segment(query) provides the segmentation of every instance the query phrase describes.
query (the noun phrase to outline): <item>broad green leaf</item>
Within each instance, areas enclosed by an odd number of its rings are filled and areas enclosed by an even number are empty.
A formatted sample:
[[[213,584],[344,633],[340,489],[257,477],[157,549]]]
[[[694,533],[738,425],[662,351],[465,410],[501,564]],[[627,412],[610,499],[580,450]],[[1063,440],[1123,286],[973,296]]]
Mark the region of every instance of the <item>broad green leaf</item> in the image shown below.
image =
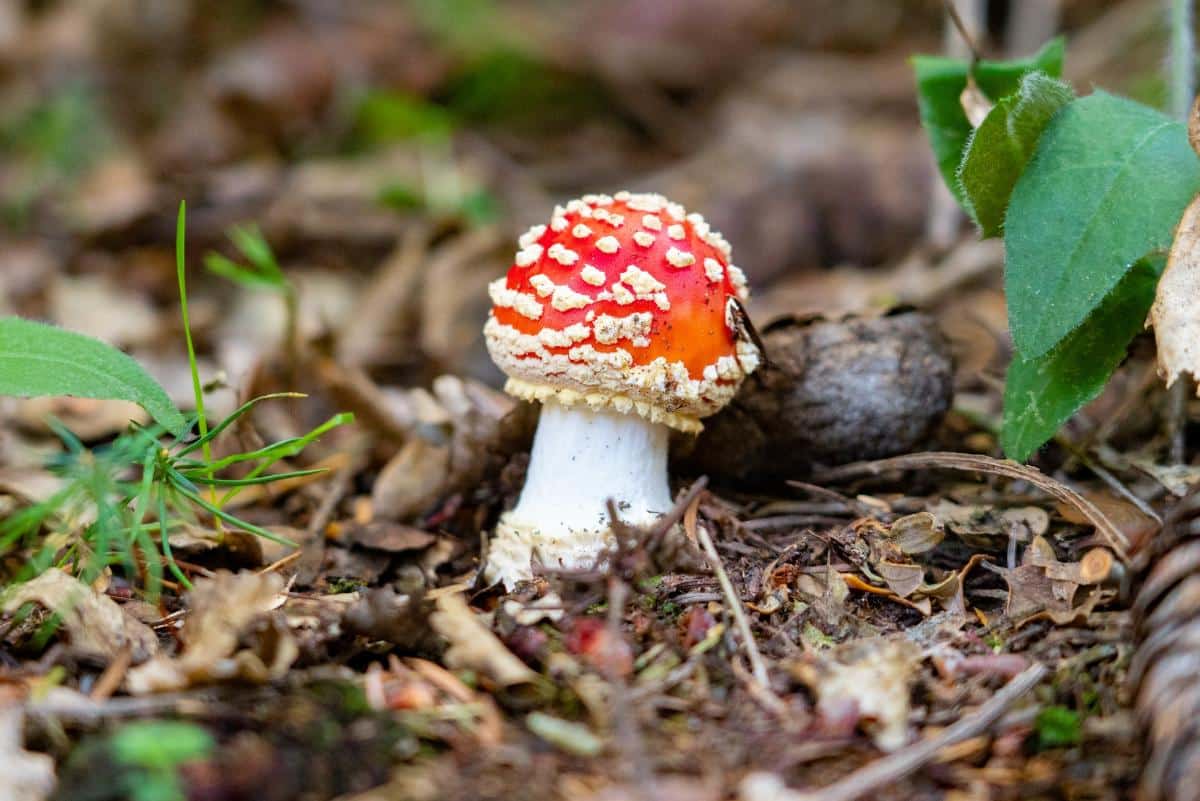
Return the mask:
[[[1138,103],[1099,92],[1066,105],[1049,123],[1033,156],[1013,190],[1005,222],[1006,288],[1010,325],[1016,349],[1025,358],[1041,357],[1066,337],[1103,301],[1135,262],[1145,254],[1165,250],[1185,207],[1200,189],[1200,162],[1189,146],[1184,125]]]
[[[960,97],[966,87],[970,64],[966,61],[937,56],[914,56],[911,61],[916,74],[920,117],[929,139],[942,175],[950,189],[961,202],[963,198],[956,176],[972,128],[962,108]],[[1054,77],[1061,76],[1064,50],[1063,39],[1057,38],[1048,43],[1032,58],[1010,61],[980,61],[975,67],[975,80],[981,91],[994,102],[1014,92],[1023,76],[1030,71],[1040,71]]]
[[[1075,97],[1068,85],[1040,72],[1030,72],[1023,77],[1017,91],[1001,99],[971,136],[958,171],[958,177],[967,211],[980,227],[984,238],[1000,235],[1010,196],[1015,185],[1032,154],[1043,131],[1054,115]]]
[[[173,434],[183,434],[188,427],[184,417],[173,404],[164,389],[133,359],[114,347],[85,335],[44,324],[14,317],[0,318],[0,395],[27,397],[44,396],[74,396],[99,399],[121,399],[138,403],[160,424]]]
[[[1062,424],[1087,403],[1097,397],[1125,355],[1127,345],[1142,327],[1153,299],[1162,261],[1140,260],[1091,316],[1049,353],[1037,358],[1026,358],[1016,354],[1009,368],[1005,389],[1001,444],[1006,455],[1022,462],[1054,435]]]

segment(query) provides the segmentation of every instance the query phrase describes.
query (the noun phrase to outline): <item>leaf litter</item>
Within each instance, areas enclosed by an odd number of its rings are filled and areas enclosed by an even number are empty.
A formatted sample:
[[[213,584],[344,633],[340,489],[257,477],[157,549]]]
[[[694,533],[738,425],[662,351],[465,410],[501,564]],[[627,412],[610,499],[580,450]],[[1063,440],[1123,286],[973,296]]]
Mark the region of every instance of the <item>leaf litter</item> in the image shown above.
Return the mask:
[[[602,90],[621,113],[582,108],[566,130],[470,116],[377,145],[368,118],[336,119],[363,87],[403,87],[362,107],[394,109],[411,125],[472,62],[408,9],[314,16],[300,7],[275,9],[276,32],[243,41],[193,31],[199,59],[179,105],[138,111],[163,127],[102,154],[75,201],[86,213],[69,223],[57,216],[54,190],[27,211],[53,247],[29,234],[0,254],[0,305],[28,317],[87,315],[80,326],[135,347],[178,404],[191,390],[180,348],[163,198],[176,198],[183,163],[196,247],[228,254],[227,228],[254,220],[298,290],[301,319],[289,322],[284,300],[209,277],[193,279],[192,322],[218,410],[259,392],[304,391],[309,396],[258,409],[213,444],[223,454],[298,434],[342,411],[356,412],[361,425],[336,430],[277,469],[331,468],[280,487],[245,490],[232,501],[246,520],[302,544],[295,553],[204,518],[174,528],[167,539],[194,589],[168,585],[158,600],[138,595],[139,564],[116,566],[90,586],[72,577],[69,563],[7,593],[0,625],[0,730],[35,799],[48,796],[52,755],[63,799],[120,797],[104,743],[131,719],[186,720],[211,734],[216,749],[177,771],[191,798],[763,798],[1125,796],[1141,752],[1124,687],[1130,640],[1126,557],[1152,538],[1158,523],[1091,468],[1098,465],[1155,514],[1195,484],[1190,465],[1168,465],[1156,438],[1159,390],[1131,382],[1101,396],[1026,468],[993,458],[1004,340],[998,252],[968,236],[942,253],[925,246],[927,151],[912,125],[910,82],[887,79],[899,57],[888,37],[942,22],[925,4],[908,4],[893,21],[813,14],[802,34],[820,53],[781,45],[769,4],[709,4],[721,47],[698,48],[689,4],[666,3],[652,15],[556,8],[525,38],[579,36],[580,47],[553,46],[549,87],[568,79],[574,100]],[[703,210],[734,244],[757,286],[750,312],[781,364],[730,413],[712,421],[701,453],[677,447],[678,505],[661,531],[634,532],[609,573],[546,574],[508,596],[475,580],[483,539],[521,489],[535,410],[503,395],[478,341],[489,281],[511,262],[509,242],[562,194],[637,180]],[[4,411],[0,508],[8,516],[56,492],[43,458],[63,452],[43,421],[49,410],[92,446],[120,432],[129,418],[106,401],[74,400]],[[14,12],[30,43],[49,30],[74,30],[98,76],[116,74],[111,42],[131,41],[146,61],[202,19],[106,10],[102,29],[71,3]],[[838,408],[903,411],[873,426],[807,424],[803,407]],[[766,47],[776,63],[731,92],[706,80]],[[644,41],[697,67],[654,72],[655,60],[629,58]],[[16,55],[25,82],[51,57],[31,44]],[[703,143],[676,133],[680,110],[703,120]],[[637,25],[637,40],[587,34],[594,29]],[[805,322],[804,313],[836,308],[856,314]],[[52,519],[49,536],[93,521]],[[1136,347],[1125,371],[1153,368]],[[881,313],[899,301],[923,312]]]

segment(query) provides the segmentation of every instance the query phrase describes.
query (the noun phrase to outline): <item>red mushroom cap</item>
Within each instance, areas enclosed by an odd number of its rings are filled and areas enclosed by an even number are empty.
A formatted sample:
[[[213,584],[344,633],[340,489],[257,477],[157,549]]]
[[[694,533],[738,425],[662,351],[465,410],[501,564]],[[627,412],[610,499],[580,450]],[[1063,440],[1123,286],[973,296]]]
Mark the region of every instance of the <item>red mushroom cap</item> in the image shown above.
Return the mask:
[[[735,302],[747,296],[744,274],[730,263],[730,245],[701,218],[659,195],[620,192],[613,196],[589,195],[555,209],[550,225],[536,225],[520,238],[520,248],[507,275],[489,286],[494,306],[484,331],[492,359],[509,377],[505,390],[518,397],[632,412],[687,432],[700,430],[699,418],[715,413],[732,398],[744,377],[760,363],[758,349],[743,335]]]

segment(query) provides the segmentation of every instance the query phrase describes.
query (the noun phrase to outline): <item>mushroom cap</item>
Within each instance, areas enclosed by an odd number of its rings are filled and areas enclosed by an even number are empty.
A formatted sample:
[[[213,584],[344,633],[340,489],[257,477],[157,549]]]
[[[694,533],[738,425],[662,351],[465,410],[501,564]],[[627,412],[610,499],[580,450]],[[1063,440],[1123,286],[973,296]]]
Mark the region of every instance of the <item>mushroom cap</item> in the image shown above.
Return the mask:
[[[612,196],[588,195],[555,209],[550,225],[536,225],[520,238],[520,248],[508,273],[488,286],[494,306],[483,332],[493,361],[509,376],[505,391],[520,398],[615,409],[686,431],[701,430],[700,418],[713,414],[731,400],[745,376],[758,367],[760,355],[742,323],[739,302],[748,295],[743,272],[730,263],[730,245],[700,217],[659,195],[619,192]]]

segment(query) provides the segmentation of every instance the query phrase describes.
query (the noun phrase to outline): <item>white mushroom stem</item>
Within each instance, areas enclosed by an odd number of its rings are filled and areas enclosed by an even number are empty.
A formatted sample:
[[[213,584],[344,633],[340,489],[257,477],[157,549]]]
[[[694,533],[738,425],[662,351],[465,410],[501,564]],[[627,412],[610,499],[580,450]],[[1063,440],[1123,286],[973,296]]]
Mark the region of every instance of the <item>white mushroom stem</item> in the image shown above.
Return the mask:
[[[606,502],[613,498],[622,521],[637,526],[649,525],[671,509],[672,499],[667,478],[668,428],[638,416],[549,402],[543,406],[533,446],[525,485],[515,508],[501,517],[490,548],[484,577],[489,581],[502,581],[510,590],[518,581],[531,578],[533,561],[555,570],[603,569],[607,552],[614,544]]]

